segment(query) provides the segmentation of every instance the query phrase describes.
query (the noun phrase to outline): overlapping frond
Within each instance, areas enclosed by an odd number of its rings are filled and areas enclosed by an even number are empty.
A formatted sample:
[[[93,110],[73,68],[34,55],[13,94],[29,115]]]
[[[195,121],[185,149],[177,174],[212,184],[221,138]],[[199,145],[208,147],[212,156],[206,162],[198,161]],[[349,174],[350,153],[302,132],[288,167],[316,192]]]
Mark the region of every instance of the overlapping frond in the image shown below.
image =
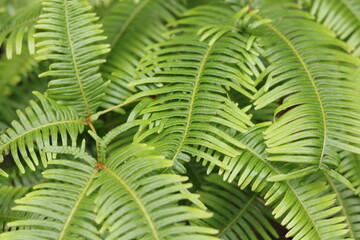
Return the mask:
[[[255,107],[259,109],[275,101],[281,102],[274,115],[274,122],[265,132],[267,151],[270,155],[266,158],[271,161],[277,161],[313,165],[309,172],[328,166],[337,166],[340,159],[334,148],[338,147],[353,152],[359,153],[360,132],[358,128],[360,124],[360,115],[358,111],[360,104],[358,77],[358,68],[360,64],[360,60],[346,52],[348,45],[336,38],[333,33],[322,25],[312,20],[310,15],[302,11],[294,4],[290,4],[285,1],[280,1],[276,4],[268,3],[259,14],[255,14],[256,18],[266,23],[258,28],[257,32],[266,50],[264,55],[269,62],[269,66],[260,76],[258,81],[265,78],[264,85],[255,97]],[[268,18],[272,21],[263,20]]]
[[[174,160],[174,167],[179,171],[183,170],[182,162],[189,160],[192,155],[205,160],[204,164],[210,162],[210,169],[217,165],[223,168],[228,167],[221,162],[222,155],[235,156],[239,153],[235,149],[243,146],[229,134],[230,129],[240,132],[245,132],[248,126],[253,125],[247,112],[248,106],[241,110],[228,95],[227,91],[233,90],[250,98],[255,91],[252,75],[256,74],[261,66],[258,57],[257,47],[251,45],[251,36],[242,33],[237,27],[243,23],[240,19],[246,10],[236,13],[228,5],[212,5],[186,12],[185,18],[178,21],[182,33],[170,40],[154,45],[154,51],[144,58],[140,68],[143,69],[141,78],[131,83],[132,86],[155,84],[158,88],[142,91],[128,98],[127,102],[146,97],[144,101],[138,105],[130,115],[129,120],[139,117],[149,120],[151,124],[135,137],[136,142],[144,141],[156,146],[159,151],[168,158]],[[229,24],[199,26],[199,18],[208,19],[208,23],[212,21],[213,16],[209,14],[209,8],[218,14],[214,16]],[[194,29],[200,30],[201,37],[197,35]]]
[[[15,204],[15,200],[20,198],[24,196],[30,189],[30,187],[24,187],[20,186],[16,187],[10,186],[4,186],[0,187],[0,233],[5,232],[11,230],[11,228],[7,226],[7,223],[11,221],[17,220],[22,218],[25,217],[25,214],[21,212],[13,211],[11,209]]]
[[[104,90],[106,86],[99,72],[99,65],[105,61],[98,56],[109,52],[109,44],[103,44],[97,43],[107,38],[99,35],[102,31],[99,24],[93,24],[98,18],[92,13],[87,12],[91,6],[83,4],[76,0],[52,0],[43,2],[43,13],[38,21],[36,28],[44,30],[36,34],[36,38],[41,38],[41,40],[37,45],[40,49],[37,51],[44,54],[43,58],[51,59],[56,63],[50,64],[50,70],[40,76],[50,76],[54,78],[49,84],[48,94],[51,98],[56,100],[65,105],[75,106],[81,116],[88,116],[93,114],[101,103],[101,100],[104,95]]]
[[[266,145],[265,145],[262,132],[266,129],[266,124],[260,124],[249,130],[246,134],[241,134],[237,137],[246,147],[238,157],[225,159],[224,162],[229,166],[229,170],[225,172],[221,169],[219,174],[224,174],[224,180],[231,182],[236,179],[238,185],[242,189],[250,187],[252,191],[259,192],[264,199],[266,204],[273,207],[273,215],[280,221],[282,225],[289,229],[286,237],[293,237],[293,239],[320,239],[324,240],[337,239],[341,239],[346,236],[347,230],[344,216],[338,216],[341,208],[334,204],[336,196],[330,191],[322,172],[315,173],[305,179],[286,180],[281,182],[272,182],[267,180],[270,178],[291,170],[292,168],[286,165],[281,166],[267,160],[265,152]]]
[[[35,50],[35,41],[34,37],[36,20],[37,21],[41,12],[42,7],[41,5],[41,1],[36,1],[31,5],[25,7],[21,9],[14,15],[8,18],[5,23],[0,25],[0,45],[5,44],[7,58],[11,59],[14,52],[18,55],[22,54],[24,42],[26,38],[28,49],[30,54],[34,54]]]
[[[334,31],[339,38],[345,41],[352,47],[351,51],[355,56],[360,57],[360,2],[357,0],[313,0],[312,3],[311,14],[316,15],[316,19],[330,29]]]
[[[84,128],[85,122],[81,120],[76,111],[72,108],[62,106],[38,93],[34,92],[40,103],[31,100],[30,103],[31,107],[27,107],[24,111],[17,110],[19,121],[12,121],[12,127],[3,132],[0,136],[0,141],[1,163],[6,155],[10,151],[11,155],[20,171],[24,172],[23,162],[34,171],[35,166],[39,164],[39,157],[44,167],[47,166],[47,162],[52,159],[52,154],[46,153],[41,149],[47,146],[58,146],[60,139],[63,146],[68,145],[68,138],[70,137],[73,145],[75,144],[78,134],[82,132]],[[5,175],[7,174],[0,169],[0,172]]]
[[[127,1],[120,1],[114,4],[111,9],[104,17],[103,21],[105,34],[108,36],[108,43],[110,43],[112,48],[106,59],[106,63],[103,64],[101,68],[104,78],[111,79],[111,83],[106,90],[103,106],[107,108],[117,105],[123,102],[136,90],[127,86],[127,83],[131,82],[135,77],[135,72],[141,58],[148,53],[147,45],[165,40],[163,33],[167,30],[166,24],[175,20],[184,10],[180,0],[145,0],[137,1],[129,0]]]
[[[198,198],[198,195],[182,192],[189,188],[190,184],[184,183],[188,178],[173,174],[165,173],[163,170],[172,165],[172,162],[157,155],[151,150],[154,149],[143,144],[132,144],[124,147],[115,149],[110,152],[107,157],[99,156],[102,161],[98,165],[101,170],[96,178],[94,185],[92,186],[91,191],[98,190],[98,196],[96,199],[97,224],[101,225],[100,233],[106,235],[105,239],[169,239],[173,240],[188,239],[217,239],[216,237],[212,237],[217,231],[207,227],[202,227],[188,224],[190,220],[210,217],[211,213],[192,207],[179,205],[179,201],[190,200],[194,198]],[[100,149],[106,147],[108,141],[100,142]],[[110,133],[113,136],[120,131],[130,127],[128,126],[123,129],[114,129],[114,134]]]
[[[348,231],[348,236],[352,239],[360,239],[360,223],[359,219],[360,209],[360,197],[350,190],[343,184],[331,178],[325,172],[325,176],[330,186],[331,191],[336,195],[337,204],[342,207],[340,213],[345,219],[347,226]],[[352,175],[352,172],[359,172],[359,163],[354,158],[351,154],[344,152],[341,153],[342,161],[339,168],[342,173],[346,175],[351,175],[349,179],[351,180],[355,180],[355,183],[357,183],[357,187],[359,190],[359,175]],[[351,166],[357,168],[352,168],[350,171]]]
[[[214,213],[213,217],[205,220],[201,223],[219,230],[218,237],[225,240],[240,239],[251,239],[255,240],[260,239],[268,240],[278,238],[278,234],[271,224],[270,219],[272,220],[271,211],[263,205],[257,193],[254,193],[247,190],[240,190],[236,184],[230,184],[223,181],[218,175],[213,174],[205,178],[205,180],[201,187],[201,190],[197,192],[200,196],[200,200]]]
[[[84,152],[84,149],[80,149],[73,147],[53,147],[46,150],[62,153],[68,152],[77,157],[76,161],[72,160],[62,159],[52,160],[49,164],[58,167],[46,170],[42,173],[48,181],[34,186],[35,190],[15,202],[19,204],[12,209],[15,211],[22,211],[37,214],[32,218],[28,218],[9,223],[9,227],[19,227],[20,230],[10,232],[0,235],[0,239],[12,239],[10,240],[23,239],[25,235],[27,239],[85,239],[100,240],[97,227],[94,221],[95,217],[94,209],[95,205],[91,196],[87,196],[87,192],[98,170],[96,160]]]

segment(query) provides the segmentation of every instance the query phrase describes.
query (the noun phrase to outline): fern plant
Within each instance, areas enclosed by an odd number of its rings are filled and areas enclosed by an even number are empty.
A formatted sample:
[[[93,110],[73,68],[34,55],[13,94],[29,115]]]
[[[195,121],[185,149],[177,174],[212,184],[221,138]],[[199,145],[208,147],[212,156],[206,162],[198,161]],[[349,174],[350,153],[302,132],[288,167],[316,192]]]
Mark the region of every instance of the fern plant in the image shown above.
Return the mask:
[[[274,239],[319,240],[360,239],[360,93],[360,42],[359,38],[360,4],[359,0],[280,0],[276,1],[264,0],[33,0],[24,3],[4,0],[0,2],[0,62],[1,110],[0,125],[3,129],[0,140],[0,240],[44,239],[105,239],[110,240],[153,239],[157,240]]]

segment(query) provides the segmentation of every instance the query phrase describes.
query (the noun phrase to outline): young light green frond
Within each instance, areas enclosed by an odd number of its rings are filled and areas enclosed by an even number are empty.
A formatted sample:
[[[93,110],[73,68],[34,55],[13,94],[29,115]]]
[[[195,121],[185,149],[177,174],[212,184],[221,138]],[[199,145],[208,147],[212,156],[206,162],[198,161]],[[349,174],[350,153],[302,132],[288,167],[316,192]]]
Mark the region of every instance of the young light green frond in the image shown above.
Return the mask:
[[[262,134],[267,124],[260,124],[249,130],[246,134],[241,134],[237,137],[247,148],[238,156],[234,158],[228,158],[223,161],[231,168],[227,172],[220,171],[220,174],[224,174],[224,179],[230,182],[238,178],[237,183],[240,188],[243,189],[249,186],[253,192],[260,192],[267,204],[274,208],[272,213],[289,231],[286,237],[293,237],[293,239],[320,239],[324,240],[337,239],[346,235],[347,230],[343,217],[334,217],[341,209],[333,204],[336,200],[335,195],[331,194],[321,172],[313,173],[311,177],[306,180],[297,179],[292,181],[287,180],[282,182],[268,182],[267,179],[280,174],[285,171],[292,170],[287,166],[281,166],[267,160],[265,152],[265,145]]]
[[[232,29],[228,25],[220,26],[209,26],[200,36],[194,35],[192,26],[183,29],[189,29],[189,34],[185,31],[173,39],[154,45],[154,51],[145,57],[139,68],[143,69],[142,78],[131,83],[132,86],[155,84],[158,88],[142,91],[128,98],[127,103],[147,96],[155,100],[147,98],[130,114],[129,121],[139,117],[151,121],[151,124],[135,137],[136,142],[147,141],[154,146],[165,156],[174,161],[174,167],[179,171],[184,171],[182,163],[188,161],[190,156],[198,156],[199,160],[204,158],[204,164],[210,162],[209,172],[215,165],[226,168],[221,159],[223,154],[234,157],[238,154],[236,149],[243,146],[230,135],[229,131],[245,132],[248,127],[252,125],[250,117],[246,112],[248,108],[240,109],[228,95],[228,91],[233,90],[250,98],[255,91],[254,82],[252,78],[261,67],[257,63],[259,54],[256,46],[247,48],[250,36],[236,30],[237,22]],[[234,12],[227,18],[229,22],[238,14]],[[203,152],[203,148],[210,150]],[[229,9],[225,7],[227,14]],[[185,12],[185,16],[191,14]]]
[[[267,21],[256,31],[266,49],[265,56],[270,63],[266,70],[261,74],[258,80],[265,79],[264,85],[255,97],[255,107],[259,109],[275,101],[281,101],[281,105],[276,110],[274,114],[274,122],[265,132],[265,138],[267,146],[268,160],[295,163],[299,165],[312,164],[319,169],[326,165],[330,167],[338,166],[339,157],[335,150],[335,146],[349,151],[359,153],[360,132],[358,128],[360,124],[360,115],[357,109],[360,105],[359,84],[357,79],[360,60],[346,52],[348,45],[334,37],[333,33],[320,24],[313,21],[308,14],[296,8],[294,4],[288,5],[283,2],[278,4],[267,4],[260,13],[255,15],[261,22],[270,17],[271,22]]]
[[[323,24],[330,29],[334,31],[339,38],[345,41],[352,47],[351,51],[354,56],[360,57],[360,2],[357,0],[313,0],[312,3],[311,14],[316,17],[317,21]]]
[[[84,159],[72,160],[62,159],[49,161],[49,165],[57,167],[45,170],[43,174],[47,181],[35,186],[33,191],[21,199],[16,201],[17,205],[12,210],[33,213],[39,215],[37,217],[29,218],[9,223],[10,227],[19,227],[20,230],[10,232],[0,235],[0,239],[7,239],[11,240],[22,239],[52,239],[56,240],[69,239],[85,239],[100,240],[96,223],[94,221],[95,217],[94,208],[95,206],[93,197],[87,196],[87,192],[98,170],[96,160],[86,155],[80,157]],[[63,149],[55,149],[60,152],[72,151],[81,153],[80,149],[73,148]]]
[[[105,54],[109,51],[109,44],[100,44],[99,42],[107,38],[99,35],[102,31],[99,24],[93,24],[98,18],[92,13],[88,12],[90,6],[82,4],[76,0],[51,0],[43,3],[44,9],[36,27],[44,31],[35,34],[37,38],[41,38],[41,40],[37,45],[39,48],[38,52],[44,54],[43,58],[51,59],[55,62],[50,65],[50,70],[40,75],[43,76],[49,76],[55,78],[49,82],[49,88],[47,92],[50,97],[65,105],[74,106],[82,116],[89,116],[96,112],[97,107],[99,106],[104,95],[104,90],[107,84],[103,82],[99,69],[99,65],[105,61],[98,56]]]
[[[84,128],[85,122],[81,120],[74,109],[68,107],[60,106],[54,101],[36,92],[34,92],[40,103],[32,100],[30,102],[31,106],[22,111],[18,109],[17,113],[20,121],[13,120],[12,127],[3,132],[0,136],[0,142],[1,162],[3,161],[3,157],[10,152],[17,166],[23,174],[24,170],[23,161],[30,169],[35,170],[35,166],[39,165],[39,157],[43,166],[47,166],[47,162],[53,158],[52,154],[43,152],[43,148],[50,145],[57,146],[60,140],[62,145],[67,146],[69,136],[74,146],[76,142],[78,134],[82,132]]]
[[[30,187],[26,187],[20,186],[16,187],[10,186],[1,186],[0,189],[0,233],[13,230],[9,227],[7,225],[8,221],[9,222],[20,219],[26,217],[24,213],[22,212],[14,211],[10,209],[15,205],[15,200],[20,198],[24,196],[30,189]]]
[[[148,53],[147,45],[165,40],[163,33],[167,30],[166,24],[175,20],[184,10],[180,0],[143,0],[141,1],[120,1],[114,4],[111,10],[104,17],[103,21],[105,34],[108,36],[107,42],[111,44],[112,49],[101,68],[104,78],[111,79],[111,83],[106,90],[106,95],[104,98],[103,107],[108,108],[119,104],[125,101],[136,89],[128,87],[126,84],[132,81],[135,77],[135,72],[141,58]]]
[[[183,239],[214,240],[219,238],[212,237],[217,231],[210,228],[186,224],[188,221],[201,218],[209,218],[211,214],[202,210],[188,206],[179,205],[179,201],[189,200],[199,196],[188,193],[182,193],[182,190],[187,190],[191,184],[182,183],[188,179],[174,174],[162,173],[163,170],[172,165],[172,162],[150,152],[148,148],[137,144],[134,144],[112,151],[106,160],[99,165],[101,169],[91,191],[97,190],[99,194],[96,200],[97,223],[101,226],[100,233],[107,233],[105,240],[116,239],[154,239],[158,240],[162,239],[177,240]]]
[[[279,237],[276,231],[269,220],[272,218],[270,210],[265,207],[261,201],[257,193],[254,193],[247,190],[240,190],[236,184],[230,184],[222,181],[219,175],[212,174],[206,178],[198,194],[200,194],[200,200],[207,206],[209,210],[213,212],[214,216],[208,219],[203,220],[204,226],[209,226],[219,230],[218,237],[225,240],[240,239],[251,239],[256,240],[260,239],[269,240],[274,239]]]
[[[23,51],[23,45],[26,38],[27,42],[28,50],[30,54],[34,54],[35,50],[35,42],[34,38],[35,28],[36,21],[38,20],[41,13],[42,6],[41,5],[41,1],[35,1],[32,5],[24,7],[24,8],[19,10],[16,14],[8,18],[5,24],[0,24],[0,46],[5,43],[6,55],[9,60],[13,57],[13,54],[20,55]]]

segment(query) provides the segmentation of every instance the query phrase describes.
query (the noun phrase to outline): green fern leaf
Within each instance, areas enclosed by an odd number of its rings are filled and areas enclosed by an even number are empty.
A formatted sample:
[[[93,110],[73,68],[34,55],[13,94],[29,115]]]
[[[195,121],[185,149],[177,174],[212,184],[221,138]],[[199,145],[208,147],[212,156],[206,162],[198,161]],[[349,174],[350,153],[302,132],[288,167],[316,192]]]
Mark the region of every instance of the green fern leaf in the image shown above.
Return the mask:
[[[181,193],[191,186],[182,182],[188,179],[174,174],[161,173],[161,171],[172,165],[172,162],[160,156],[153,155],[148,147],[137,144],[134,144],[112,151],[104,162],[100,164],[101,169],[91,190],[92,191],[98,190],[99,194],[96,200],[97,208],[97,223],[101,225],[100,233],[110,232],[105,239],[165,239],[178,240],[186,238],[193,239],[218,239],[210,236],[218,231],[208,228],[185,224],[188,220],[211,217],[211,214],[197,208],[186,206],[179,206],[178,202],[184,200],[189,200],[199,196],[188,193]],[[116,213],[121,211],[121,215]]]
[[[199,192],[201,201],[208,207],[210,211],[214,212],[214,217],[207,219],[205,219],[203,224],[220,230],[219,231],[218,237],[225,240],[240,239],[251,239],[256,240],[260,238],[265,240],[269,240],[274,238],[278,239],[278,235],[269,220],[272,218],[270,210],[263,206],[263,204],[259,201],[259,197],[257,193],[251,193],[250,191],[240,190],[236,184],[230,184],[222,181],[219,175],[212,174],[206,178]]]
[[[265,132],[268,156],[267,160],[302,164],[312,164],[321,168],[325,165],[334,167],[338,165],[339,159],[334,147],[340,147],[346,150],[359,153],[360,132],[358,128],[360,121],[358,110],[360,103],[360,96],[358,92],[357,68],[360,64],[359,60],[344,51],[349,47],[344,42],[337,40],[331,32],[321,25],[311,20],[309,15],[297,8],[296,5],[280,3],[266,5],[261,13],[254,15],[261,20],[268,17],[273,20],[264,24],[257,31],[267,49],[265,55],[271,63],[258,79],[267,78],[263,88],[257,93],[255,104],[257,110],[279,99],[283,102],[275,111],[275,122]],[[316,31],[316,36],[312,33]]]
[[[103,82],[102,78],[99,72],[99,65],[105,61],[97,58],[101,55],[109,51],[109,44],[97,44],[106,38],[99,35],[102,31],[99,24],[93,24],[98,18],[93,14],[88,12],[90,6],[85,6],[76,0],[51,0],[43,3],[44,11],[35,27],[44,31],[37,33],[36,37],[43,39],[36,45],[41,49],[37,52],[44,54],[44,58],[50,59],[56,61],[50,67],[49,71],[40,75],[43,76],[50,76],[55,78],[49,82],[49,88],[47,92],[50,97],[65,105],[74,106],[81,116],[88,116],[92,115],[100,104],[107,84]]]
[[[96,160],[84,153],[84,149],[57,147],[45,149],[47,150],[62,153],[70,153],[81,159],[76,161],[64,159],[53,160],[48,164],[57,166],[57,168],[45,170],[43,174],[47,181],[35,186],[33,191],[21,199],[16,201],[17,205],[13,210],[39,214],[38,217],[15,221],[9,224],[10,227],[26,227],[26,230],[19,230],[5,233],[0,236],[1,239],[24,239],[24,235],[28,239],[84,239],[100,240],[97,227],[94,221],[95,217],[93,210],[95,206],[92,197],[87,196],[87,192],[98,170]]]
[[[47,166],[47,162],[52,159],[52,154],[46,153],[43,150],[44,147],[52,145],[56,147],[59,143],[59,134],[61,139],[61,144],[66,145],[68,144],[68,137],[70,136],[73,145],[75,145],[78,134],[84,130],[85,121],[81,120],[74,109],[60,106],[53,101],[45,97],[39,93],[34,93],[39,100],[40,104],[34,101],[30,101],[31,107],[26,108],[24,112],[19,110],[17,112],[20,121],[13,121],[12,124],[13,128],[8,129],[0,135],[0,153],[1,161],[3,161],[3,155],[6,155],[10,150],[16,164],[23,174],[25,171],[22,161],[21,162],[19,154],[30,169],[35,170],[35,166],[39,165],[39,155],[43,165],[43,166]],[[35,153],[36,148],[39,150],[39,154]]]
[[[145,56],[148,52],[147,45],[165,40],[163,33],[167,30],[165,24],[173,21],[184,11],[184,7],[181,5],[179,0],[170,0],[166,1],[160,0],[144,0],[139,2],[129,1],[122,1],[115,3],[110,12],[104,17],[103,21],[105,34],[108,36],[108,42],[113,48],[106,58],[107,62],[102,65],[101,70],[104,77],[110,79],[111,83],[106,90],[106,95],[104,98],[103,107],[109,108],[124,102],[136,89],[127,87],[127,83],[131,82],[135,77],[136,70],[141,58]]]
[[[21,9],[13,16],[8,18],[5,24],[1,24],[0,31],[0,47],[4,42],[6,45],[6,54],[8,59],[12,58],[14,52],[19,56],[22,52],[23,45],[24,39],[24,35],[26,34],[28,49],[30,54],[34,54],[35,50],[35,41],[34,37],[36,20],[37,21],[41,12],[41,1],[35,1],[32,5],[25,7]]]
[[[150,84],[154,84],[160,87],[138,93],[129,98],[127,102],[146,97],[155,98],[154,101],[148,98],[130,114],[129,121],[140,116],[152,123],[134,138],[136,142],[147,141],[154,146],[168,158],[174,160],[174,166],[179,172],[184,170],[182,163],[188,161],[190,156],[199,156],[199,160],[204,159],[204,164],[210,162],[209,172],[216,165],[226,169],[227,166],[221,162],[221,153],[232,157],[238,154],[236,148],[243,146],[227,133],[232,129],[241,132],[245,132],[248,126],[251,126],[250,116],[246,114],[247,108],[241,109],[227,96],[227,91],[232,89],[250,98],[255,90],[252,77],[262,65],[258,66],[256,45],[252,49],[245,50],[250,36],[242,35],[236,27],[237,23],[232,21],[237,14],[229,6],[219,5],[193,10],[185,14],[188,18],[178,20],[180,25],[187,23],[182,29],[183,33],[172,39],[155,45],[154,51],[144,58],[140,68],[144,69],[142,78],[131,83],[134,86]],[[202,29],[198,27],[198,17],[209,18],[207,10],[211,7],[215,12],[224,9],[221,17],[228,21],[229,25],[208,25]],[[194,29],[200,30],[201,37],[194,35]],[[210,149],[203,152],[203,148]],[[249,65],[243,64],[248,61]]]
[[[19,186],[15,187],[11,186],[4,186],[0,187],[0,233],[13,230],[12,228],[7,226],[8,222],[24,218],[27,216],[23,212],[13,211],[11,209],[15,204],[15,200],[20,198],[24,196],[30,189],[30,187],[26,186],[27,187]]]
[[[351,50],[355,56],[360,57],[360,2],[357,0],[314,0],[312,4],[311,13],[312,15],[316,16],[317,20],[323,24],[330,29],[333,30],[340,39],[346,41],[352,48]]]
[[[293,237],[293,239],[319,239],[323,240],[338,239],[346,235],[348,231],[344,222],[345,218],[338,215],[341,208],[334,204],[336,197],[331,191],[324,178],[322,172],[316,172],[306,178],[306,180],[298,179],[279,182],[270,182],[266,181],[267,178],[291,171],[291,167],[282,165],[278,165],[268,161],[265,154],[265,145],[262,133],[268,124],[259,124],[244,134],[237,136],[246,147],[237,157],[224,159],[224,163],[228,165],[230,169],[226,171],[220,169],[220,173],[226,181],[231,182],[238,178],[237,183],[240,188],[243,189],[249,186],[252,191],[260,192],[267,204],[274,208],[273,213],[276,219],[280,219],[281,224],[289,229],[287,237]]]

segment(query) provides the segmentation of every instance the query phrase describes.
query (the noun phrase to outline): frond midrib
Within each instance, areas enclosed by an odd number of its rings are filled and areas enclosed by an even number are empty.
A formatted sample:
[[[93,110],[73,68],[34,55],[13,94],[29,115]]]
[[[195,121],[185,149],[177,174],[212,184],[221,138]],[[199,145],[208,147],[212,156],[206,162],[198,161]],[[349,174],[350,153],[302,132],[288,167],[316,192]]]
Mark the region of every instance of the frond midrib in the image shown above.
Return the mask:
[[[144,205],[141,201],[140,199],[130,186],[119,176],[113,171],[105,166],[106,165],[102,165],[102,169],[109,173],[112,176],[122,185],[123,185],[127,192],[131,195],[138,205],[143,213],[150,227],[152,234],[153,235],[155,240],[161,240],[154,223]]]
[[[340,0],[350,11],[357,19],[360,23],[360,15],[358,15],[355,11],[350,5],[347,1],[348,0]]]
[[[255,13],[254,16],[262,22],[270,29],[275,33],[289,46],[296,56],[300,62],[304,69],[311,83],[317,98],[321,112],[322,119],[323,125],[323,139],[322,150],[319,161],[318,170],[322,167],[323,156],[325,155],[325,151],[327,142],[327,123],[324,105],[321,98],[320,94],[315,82],[314,78],[304,60],[298,51],[288,38],[283,34],[273,25],[269,22],[265,21],[261,16]]]
[[[126,21],[121,29],[118,33],[113,40],[111,44],[112,47],[116,45],[116,44],[121,38],[128,27],[131,23],[141,11],[151,0],[145,0],[134,10]]]
[[[218,237],[220,238],[229,228],[233,226],[236,222],[245,212],[251,205],[255,200],[257,196],[256,192],[248,201],[245,206],[242,207],[237,215],[222,229],[217,236]]]
[[[201,77],[208,57],[214,45],[213,43],[212,45],[208,46],[208,48],[204,55],[199,68],[198,73],[196,77],[192,93],[191,99],[189,103],[189,111],[188,111],[186,123],[184,133],[172,160],[173,161],[176,159],[182,148],[185,142],[188,133],[192,118],[192,114],[193,112],[195,99],[198,87],[199,87]]]
[[[341,196],[342,196],[334,184],[334,182],[325,171],[323,173],[327,180],[330,185],[330,186],[335,194],[340,206],[341,206],[341,210],[345,217],[346,222],[349,232],[351,239],[355,239],[355,237],[354,230],[350,221],[350,217],[347,211],[343,200]]]
[[[68,0],[64,0],[65,21],[66,25],[66,33],[68,38],[70,53],[71,53],[72,61],[73,64],[76,77],[82,96],[85,106],[88,116],[92,115],[91,114],[91,110],[85,93],[84,88],[81,81],[80,77],[80,73],[78,67],[77,62],[75,58],[75,53],[73,44],[70,31],[69,18],[68,13],[68,9],[67,4]]]
[[[67,120],[63,121],[59,121],[46,124],[42,125],[39,126],[30,130],[26,131],[23,133],[12,139],[8,142],[2,146],[0,148],[0,152],[4,151],[5,148],[12,143],[16,141],[22,137],[28,134],[30,134],[38,130],[42,130],[41,129],[56,125],[59,125],[73,123],[81,123],[86,124],[85,121],[77,120]],[[3,133],[6,134],[6,133],[7,132]]]
[[[67,229],[78,207],[85,196],[94,178],[98,171],[98,168],[95,168],[93,172],[87,182],[74,205],[71,210],[71,211],[66,220],[59,235],[58,240],[62,240],[64,237]]]

